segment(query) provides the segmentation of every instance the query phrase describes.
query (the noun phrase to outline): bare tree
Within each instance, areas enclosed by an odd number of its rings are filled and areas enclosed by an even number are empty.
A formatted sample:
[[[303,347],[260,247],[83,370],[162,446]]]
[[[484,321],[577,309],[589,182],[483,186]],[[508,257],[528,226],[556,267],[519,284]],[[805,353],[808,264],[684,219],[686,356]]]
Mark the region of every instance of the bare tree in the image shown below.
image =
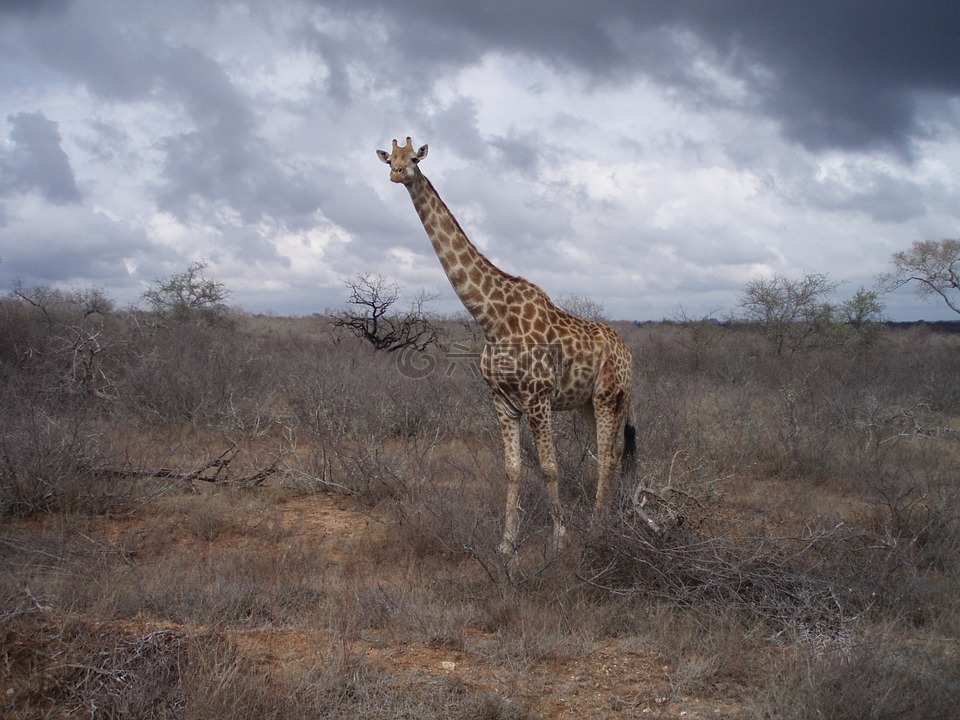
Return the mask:
[[[406,312],[396,313],[393,308],[399,300],[402,288],[380,275],[361,273],[352,279],[342,281],[350,291],[349,307],[333,313],[332,324],[336,327],[345,327],[355,335],[370,342],[376,349],[391,352],[406,348],[422,351],[437,340],[438,330],[425,306],[436,298],[421,290],[414,298]]]
[[[19,278],[14,283],[13,296],[36,309],[42,316],[46,324],[51,325],[55,323],[57,318],[68,317],[72,320],[79,314],[83,319],[92,315],[105,316],[114,310],[115,303],[101,287],[79,288],[65,291],[47,286],[25,287]]]
[[[824,333],[833,321],[834,309],[825,299],[839,286],[825,274],[806,273],[800,279],[794,280],[776,274],[771,279],[757,278],[748,283],[737,304],[744,312],[743,319],[759,325],[780,355],[787,348],[791,353],[800,347],[810,338]]]
[[[946,239],[938,241],[915,241],[909,250],[895,253],[892,258],[895,271],[878,276],[878,284],[887,293],[910,283],[918,284],[917,292],[922,297],[939,296],[951,310],[960,314],[960,239]]]
[[[107,379],[105,358],[110,355],[116,338],[105,325],[106,318],[113,312],[114,302],[101,288],[62,290],[45,286],[27,288],[17,279],[12,296],[34,310],[46,329],[43,333],[23,335],[26,347],[14,347],[15,353],[23,358],[45,359],[49,368],[53,369],[63,387],[81,391],[100,398],[113,399],[107,390],[113,384]]]
[[[602,302],[596,301],[586,296],[578,295],[569,295],[557,298],[556,304],[559,308],[568,313],[582,319],[594,321],[607,321]]]
[[[175,274],[166,280],[156,280],[154,286],[144,292],[142,296],[152,311],[160,316],[181,320],[198,317],[213,319],[220,317],[226,309],[226,300],[230,294],[224,283],[205,277],[203,271],[208,267],[205,261],[195,261],[186,270]]]

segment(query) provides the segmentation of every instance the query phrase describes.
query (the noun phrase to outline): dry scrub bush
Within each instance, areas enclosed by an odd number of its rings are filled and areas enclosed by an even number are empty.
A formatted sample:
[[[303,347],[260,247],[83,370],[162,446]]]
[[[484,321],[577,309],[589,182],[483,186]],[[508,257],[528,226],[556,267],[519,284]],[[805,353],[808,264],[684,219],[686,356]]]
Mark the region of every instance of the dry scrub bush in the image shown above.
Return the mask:
[[[784,720],[810,720],[822,718],[837,720],[948,719],[960,717],[956,699],[960,694],[960,665],[956,661],[956,649],[936,643],[922,645],[894,630],[871,633],[853,644],[808,649],[773,664],[748,717]]]
[[[325,347],[317,357],[321,372],[311,359],[304,359],[288,377],[285,391],[293,413],[287,429],[310,444],[312,454],[303,471],[328,486],[364,495],[374,500],[401,495],[423,478],[428,455],[456,438],[489,437],[496,424],[485,408],[487,400],[482,381],[461,368],[441,369],[426,378],[408,378],[397,367],[399,355],[378,353],[358,341],[344,341],[338,345]]]
[[[919,339],[893,333],[866,349],[812,349],[781,358],[750,343],[749,329],[711,329],[712,369],[699,362],[691,328],[660,326],[640,328],[632,345],[637,361],[635,405],[642,476],[622,487],[619,519],[586,536],[586,563],[580,572],[585,582],[609,592],[691,607],[734,608],[775,632],[834,634],[856,616],[901,618],[929,628],[950,628],[957,587],[956,561],[960,528],[960,495],[956,489],[957,436],[952,424],[959,409],[952,399],[960,382],[960,358],[955,337],[928,334]],[[738,495],[732,477],[779,477],[789,483],[782,498],[771,496],[762,504]],[[798,516],[804,498],[815,487],[824,494],[847,497],[858,514],[824,508],[822,516]],[[792,512],[775,511],[778,505],[789,503]],[[638,510],[637,500],[649,502]]]
[[[284,349],[273,340],[244,331],[239,322],[211,324],[184,322],[173,325],[147,328],[134,346],[122,381],[117,384],[122,406],[135,416],[157,424],[181,424],[241,431],[253,435],[267,431],[278,418],[274,400],[280,386],[273,360],[282,355]]]
[[[28,530],[14,526],[0,532],[0,597],[23,598],[26,587],[39,605],[49,606],[60,612],[93,613],[98,617],[117,619],[147,616],[173,622],[222,627],[245,627],[302,622],[325,612],[325,577],[330,567],[324,549],[308,538],[297,537],[271,523],[251,527],[249,520],[237,516],[227,522],[211,516],[202,509],[210,502],[222,509],[215,496],[195,497],[179,511],[172,507],[152,522],[139,525],[136,534],[119,536],[113,541],[98,540],[98,520],[60,516]]]
[[[37,610],[14,617],[0,619],[0,631],[7,660],[1,671],[5,685],[11,688],[0,700],[0,713],[11,719],[55,716],[137,718],[184,718],[186,701],[182,686],[186,651],[183,633],[162,629],[141,634],[120,632],[113,628],[103,628],[74,620],[53,621]]]
[[[426,676],[397,677],[386,675],[360,659],[320,658],[316,666],[302,671],[273,672],[250,662],[228,641],[215,637],[195,653],[191,669],[198,669],[197,675],[184,678],[189,716],[222,718],[226,720],[256,717],[298,720],[305,717],[329,718],[333,720],[368,718],[404,718],[482,720],[521,720],[528,716],[524,709],[494,693],[472,691],[456,680]]]
[[[0,429],[0,514],[27,515],[39,512],[99,512],[112,510],[123,498],[128,487],[114,485],[103,471],[105,443],[100,440],[103,398],[111,389],[110,377],[115,375],[110,351],[120,345],[122,333],[111,316],[85,313],[83,295],[41,289],[0,300]]]
[[[447,362],[439,351],[423,355],[436,369],[423,378],[406,376],[401,365],[405,361],[402,354],[378,353],[362,342],[347,339],[336,345],[323,347],[316,357],[305,356],[288,377],[286,390],[299,425],[318,437],[372,435],[381,439],[426,437],[443,438],[469,436],[490,426],[486,405],[487,400],[484,383],[467,365],[452,361]]]
[[[90,534],[89,521],[75,516],[56,515],[47,522],[35,523],[27,527],[11,523],[0,530],[0,616],[15,617],[23,611],[55,610],[66,612],[95,612],[100,609],[99,600],[104,595],[112,596],[116,589],[114,571],[129,564],[132,555],[123,547],[108,541],[93,538]]]
[[[152,392],[163,396],[171,420],[183,422],[184,395],[171,388],[173,374],[181,385],[197,372],[189,362],[164,378],[143,374],[144,362],[148,365],[164,353],[184,359],[188,354],[178,342],[192,340],[207,346],[207,336],[191,337],[185,326],[179,335],[162,338],[158,348],[156,328],[144,323],[141,313],[113,311],[102,304],[95,313],[85,312],[83,303],[90,299],[86,293],[33,292],[29,303],[8,298],[0,302],[0,379],[0,395],[5,411],[0,419],[0,512],[23,515],[38,512],[115,512],[138,495],[149,494],[144,478],[148,473],[133,460],[140,452],[123,441],[143,419],[158,420],[158,408],[144,401]],[[248,396],[238,378],[219,371],[207,374],[191,401],[194,407],[207,407],[212,388],[230,400],[217,418],[227,415],[231,427],[251,427],[253,422],[237,423],[237,406]],[[259,389],[248,397],[260,397]]]
[[[102,424],[88,401],[72,396],[38,395],[34,388],[24,387],[17,378],[0,388],[0,402],[4,409],[0,422],[0,514],[21,517],[43,512],[109,513],[123,507],[137,491],[137,481],[118,479],[110,471],[107,458],[113,453],[109,440],[102,438]]]
[[[112,303],[99,290],[64,292],[47,288],[24,289],[19,287],[11,296],[0,300],[0,367],[5,375],[18,375],[30,378],[49,393],[69,393],[99,397],[109,396],[115,369],[114,360],[121,355],[126,336],[126,324],[123,315],[112,311]]]
[[[849,591],[816,576],[814,556],[826,545],[837,542],[828,530],[811,529],[796,538],[749,538],[736,536],[731,530],[715,532],[689,526],[674,527],[666,536],[653,535],[644,521],[631,519],[600,531],[588,540],[585,560],[580,572],[581,579],[590,586],[615,595],[633,595],[689,609],[711,608],[717,612],[736,612],[749,624],[765,624],[771,634],[801,628],[824,634],[836,633],[847,615],[863,607],[851,608],[848,602]]]
[[[131,617],[143,614],[182,623],[234,628],[305,622],[323,612],[327,595],[325,578],[330,569],[325,548],[315,540],[273,523],[252,523],[260,514],[238,508],[230,509],[214,495],[183,499],[132,537],[123,538],[122,545],[138,561],[92,568],[86,603],[100,607],[102,614],[113,617]]]
[[[521,720],[528,715],[523,708],[494,693],[472,691],[458,681],[428,677],[388,677],[360,660],[319,657],[313,667],[275,667],[244,654],[235,642],[220,632],[187,633],[181,629],[149,628],[123,630],[109,625],[93,625],[74,620],[56,623],[37,611],[12,618],[0,617],[0,634],[9,662],[0,667],[0,678],[11,691],[0,697],[0,713],[11,719],[57,716],[123,718],[129,720],[180,720],[191,717],[231,719],[269,718],[298,720],[305,717],[341,718],[398,717],[476,720]]]
[[[115,568],[105,573],[104,579],[114,578],[121,584],[111,592],[101,587],[98,602],[105,613],[129,615],[141,612],[153,617],[163,617],[175,622],[236,628],[288,623],[316,613],[324,598],[322,579],[326,564],[323,554],[303,543],[290,547],[231,548],[221,546],[209,551],[173,552],[142,567],[136,566],[125,570]]]
[[[635,612],[645,614],[645,624],[633,630],[644,646],[657,649],[664,661],[671,665],[670,681],[671,693],[674,699],[696,695],[710,694],[719,683],[730,685],[752,679],[758,654],[755,640],[756,628],[744,623],[744,619],[735,613],[718,614],[710,607],[682,610],[668,603],[636,603]]]
[[[755,466],[751,471],[835,481],[856,471],[881,445],[904,435],[951,436],[949,417],[960,409],[955,400],[960,372],[957,337],[929,334],[915,339],[913,331],[902,334],[892,333],[871,347],[850,351],[841,348],[808,350],[779,358],[752,338],[751,328],[714,328],[709,365],[691,362],[697,354],[685,337],[694,331],[681,327],[659,326],[641,329],[647,332],[635,354],[638,380],[635,395],[639,448],[664,455],[694,447],[736,467]]]

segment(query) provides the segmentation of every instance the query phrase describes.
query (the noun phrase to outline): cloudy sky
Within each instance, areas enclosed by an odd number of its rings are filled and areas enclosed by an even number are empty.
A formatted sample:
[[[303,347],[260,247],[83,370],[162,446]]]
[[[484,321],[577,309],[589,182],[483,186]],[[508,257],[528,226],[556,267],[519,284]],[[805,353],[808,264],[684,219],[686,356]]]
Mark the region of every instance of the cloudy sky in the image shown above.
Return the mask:
[[[146,287],[200,260],[232,291],[231,303],[251,312],[307,314],[342,305],[347,296],[341,280],[362,272],[380,273],[406,287],[441,293],[435,309],[449,313],[460,309],[403,188],[392,184],[374,151],[408,135],[431,150],[422,167],[475,243],[502,269],[530,278],[554,296],[587,296],[602,304],[610,317],[637,320],[729,314],[745,284],[753,278],[828,272],[843,300],[890,268],[890,255],[917,240],[960,237],[960,4],[953,0],[806,0],[802,2],[638,0],[164,0],[0,0],[0,290],[9,291],[18,277],[26,286],[101,287],[122,303],[135,302]],[[884,298],[892,319],[956,319],[946,308],[906,291]]]

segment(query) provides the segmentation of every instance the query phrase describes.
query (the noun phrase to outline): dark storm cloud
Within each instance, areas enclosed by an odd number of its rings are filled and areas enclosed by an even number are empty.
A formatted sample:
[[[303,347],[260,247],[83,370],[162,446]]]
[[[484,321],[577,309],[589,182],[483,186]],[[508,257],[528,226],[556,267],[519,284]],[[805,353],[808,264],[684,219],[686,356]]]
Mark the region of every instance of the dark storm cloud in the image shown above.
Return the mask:
[[[74,5],[71,11],[40,17],[22,25],[22,38],[29,49],[28,60],[38,59],[46,66],[84,85],[95,95],[113,100],[133,100],[147,96],[156,86],[158,68],[162,68],[162,46],[155,34],[141,30],[131,30],[93,12],[84,13]]]
[[[502,161],[508,166],[527,176],[533,176],[537,170],[541,167],[543,150],[546,144],[541,135],[535,132],[527,132],[519,133],[514,130],[507,135],[494,137],[490,140],[491,144],[499,150]]]
[[[267,141],[257,134],[257,121],[249,98],[240,93],[219,64],[195,49],[179,48],[165,54],[163,66],[158,70],[161,88],[184,107],[195,129],[158,138],[157,146],[164,154],[156,196],[158,207],[185,222],[210,221],[220,212],[217,204],[224,204],[233,209],[244,223],[255,224],[268,215],[289,229],[302,230],[312,225],[319,198],[313,185],[297,174],[285,170]],[[227,239],[240,253],[253,258],[267,258],[275,256],[274,246],[254,233],[230,233]]]
[[[294,35],[294,39],[319,56],[323,61],[328,73],[322,85],[329,99],[341,105],[351,103],[352,92],[348,69],[349,61],[355,50],[355,41],[339,37],[331,33],[325,33],[312,26],[307,26]]]
[[[0,16],[7,14],[12,14],[34,15],[45,12],[53,12],[62,11],[68,4],[70,0],[3,0],[0,4]]]
[[[865,148],[882,145],[905,149],[909,137],[924,131],[916,122],[917,102],[923,94],[954,96],[960,94],[960,45],[955,41],[960,27],[960,3],[945,1],[894,2],[817,0],[803,3],[704,3],[685,18],[697,35],[736,65],[768,111],[780,119],[787,134],[814,149],[826,147]],[[750,67],[760,66],[773,75],[769,78],[751,77]]]
[[[266,143],[256,135],[256,121],[250,99],[239,92],[226,74],[223,67],[200,50],[185,46],[164,44],[159,34],[151,31],[149,24],[138,26],[75,11],[48,21],[25,24],[24,33],[44,63],[87,87],[90,92],[108,100],[162,100],[183,110],[192,129],[158,137],[154,145],[164,152],[160,182],[155,184],[157,206],[182,220],[200,220],[217,203],[227,203],[247,222],[257,222],[265,213],[286,214],[290,224],[299,227],[307,223],[316,205],[313,198],[305,197],[300,182],[292,187],[274,160]]]
[[[303,230],[313,225],[319,201],[314,184],[295,176],[288,176],[270,157],[269,147],[254,135],[222,133],[215,126],[208,129],[169,136],[161,140],[159,145],[165,156],[161,172],[163,180],[156,192],[157,206],[187,224],[197,222],[222,223],[220,203],[232,209],[243,224],[254,226],[267,216],[279,222],[288,230]],[[271,242],[258,234],[229,232],[224,239],[244,256],[260,260],[273,257],[277,251]]]
[[[6,281],[12,276],[20,277],[26,285],[63,282],[67,283],[84,278],[98,278],[101,283],[119,286],[131,282],[125,263],[125,258],[150,258],[156,253],[142,229],[134,228],[114,221],[99,213],[92,213],[81,207],[73,205],[47,209],[42,218],[33,224],[0,228],[0,247],[4,247],[2,268]]]
[[[277,185],[269,175],[274,169],[269,161],[269,149],[255,136],[253,115],[248,105],[235,89],[221,66],[196,50],[185,48],[169,54],[162,71],[166,90],[182,104],[194,126],[190,131],[169,135],[159,139],[158,144],[165,157],[161,173],[163,179],[157,191],[158,206],[184,221],[203,209],[195,200],[209,202],[226,201],[240,213],[245,221],[255,222],[276,193],[269,190]]]
[[[124,128],[95,118],[88,121],[88,126],[94,132],[91,139],[79,139],[77,143],[98,160],[106,162],[116,157],[118,151],[129,145],[130,137]]]
[[[257,103],[228,76],[227,69],[204,50],[164,40],[161,30],[169,19],[154,16],[143,22],[120,13],[108,16],[95,7],[84,12],[76,5],[50,17],[34,18],[15,26],[17,58],[27,68],[34,60],[85,87],[93,95],[109,101],[158,103],[182,111],[180,126],[162,127],[152,146],[161,153],[156,180],[144,184],[158,207],[184,223],[220,226],[231,213],[244,225],[255,225],[265,219],[286,231],[303,231],[313,226],[322,203],[326,216],[352,230],[363,224],[363,212],[352,210],[335,189],[347,186],[342,169],[317,167],[322,180],[305,176],[303,167],[290,168],[287,157],[262,135]],[[294,33],[290,40],[320,54],[331,74],[321,90],[335,103],[350,101],[347,64],[358,43],[329,32],[305,27]],[[258,259],[275,258],[276,251],[270,240],[234,227],[222,233],[223,242],[239,255]],[[4,172],[2,186],[22,185],[43,170],[36,152],[20,157],[15,167],[20,173]],[[110,145],[87,141],[81,146],[102,159],[111,157]],[[63,181],[53,186],[52,175],[44,187],[50,192],[70,189]],[[122,128],[107,128],[112,135],[123,134]],[[205,6],[199,12],[215,12]],[[97,138],[105,128],[100,123]]]
[[[843,183],[836,181],[825,181],[810,185],[803,189],[802,202],[807,206],[830,212],[840,212],[853,211],[863,213],[879,223],[905,223],[913,219],[922,217],[927,214],[923,188],[910,181],[881,172],[853,172]]]
[[[228,141],[247,136],[251,131],[255,119],[248,99],[238,92],[221,65],[199,50],[183,47],[165,52],[159,74],[163,79],[164,89],[182,103],[193,121],[200,127],[212,129],[225,136]]]
[[[61,146],[61,138],[57,124],[39,112],[27,113],[22,112],[8,117],[11,128],[9,137],[11,145],[7,150],[0,149],[0,197],[19,192],[37,191],[50,202],[58,205],[79,202],[81,198],[68,157]]]
[[[811,149],[885,147],[908,153],[910,139],[927,131],[917,120],[917,102],[922,97],[956,97],[960,92],[960,3],[950,0],[908,2],[865,0],[812,0],[804,3],[727,1],[696,2],[619,0],[518,2],[451,3],[446,0],[420,0],[391,4],[378,0],[332,0],[324,4],[372,14],[413,62],[433,57],[442,62],[470,63],[490,49],[527,54],[587,75],[592,83],[616,82],[637,73],[676,86],[692,103],[717,101],[710,83],[696,73],[696,60],[707,60],[746,84],[750,104],[778,119],[786,135]]]

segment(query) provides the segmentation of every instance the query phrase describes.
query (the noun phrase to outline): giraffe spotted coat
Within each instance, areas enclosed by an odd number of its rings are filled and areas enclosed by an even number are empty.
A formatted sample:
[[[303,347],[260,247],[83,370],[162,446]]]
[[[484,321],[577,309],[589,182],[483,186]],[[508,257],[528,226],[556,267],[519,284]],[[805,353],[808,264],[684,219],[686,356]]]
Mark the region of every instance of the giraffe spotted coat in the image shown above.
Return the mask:
[[[550,500],[555,543],[560,544],[565,532],[558,490],[558,472],[552,426],[552,411],[580,410],[595,435],[599,463],[597,489],[593,515],[594,522],[608,511],[612,483],[620,457],[633,454],[634,431],[631,420],[632,356],[621,338],[608,324],[580,319],[557,308],[537,285],[499,269],[471,243],[457,221],[418,165],[428,152],[427,144],[415,150],[409,137],[403,147],[394,140],[391,153],[379,149],[378,157],[390,167],[390,179],[405,186],[451,285],[484,334],[485,343],[481,356],[481,372],[491,388],[504,445],[507,482],[506,513],[501,551],[515,557],[519,521],[520,423],[525,415],[531,428]]]

